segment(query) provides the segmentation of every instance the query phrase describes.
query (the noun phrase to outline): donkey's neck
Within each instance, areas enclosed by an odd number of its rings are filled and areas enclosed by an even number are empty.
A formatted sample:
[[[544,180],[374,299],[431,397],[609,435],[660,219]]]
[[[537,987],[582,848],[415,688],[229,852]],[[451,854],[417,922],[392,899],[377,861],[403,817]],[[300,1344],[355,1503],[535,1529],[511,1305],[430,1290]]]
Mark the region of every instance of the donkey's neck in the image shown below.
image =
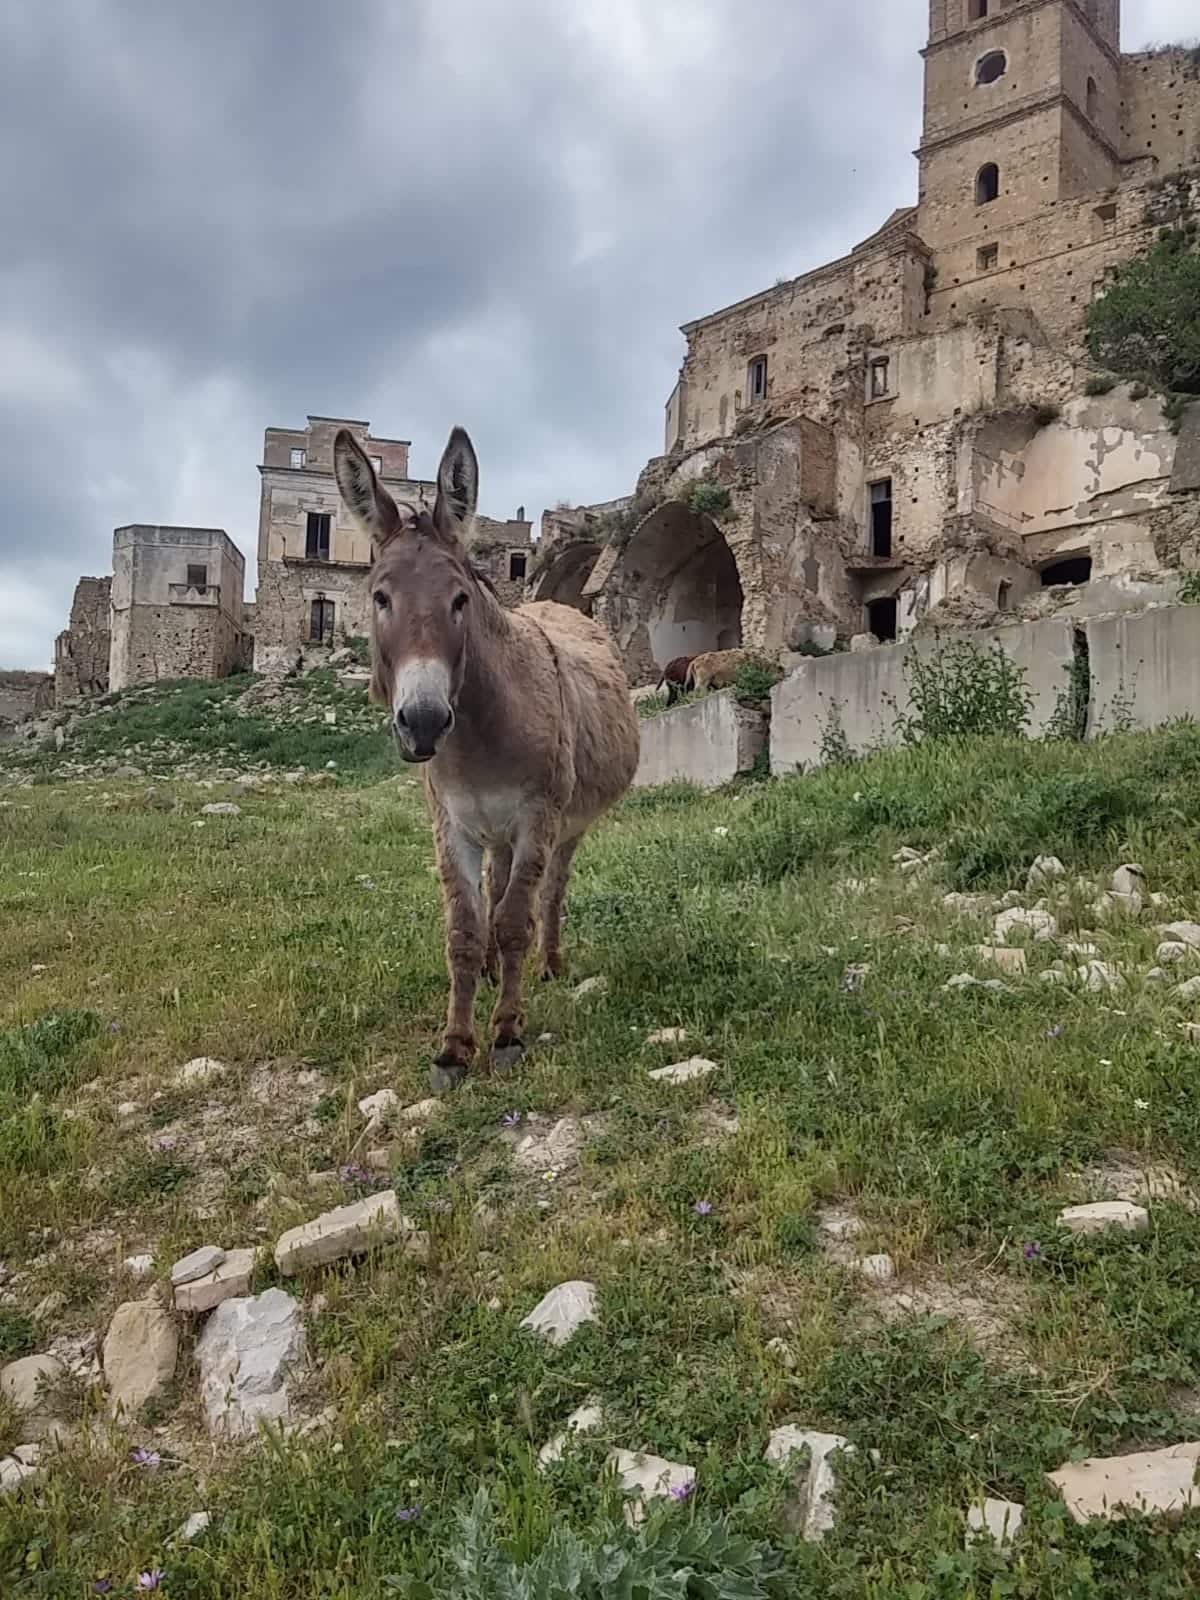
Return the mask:
[[[501,741],[504,726],[508,721],[508,703],[520,694],[514,655],[514,631],[507,614],[497,599],[481,586],[472,608],[464,677],[456,708],[457,728],[447,747],[472,743],[496,744]]]

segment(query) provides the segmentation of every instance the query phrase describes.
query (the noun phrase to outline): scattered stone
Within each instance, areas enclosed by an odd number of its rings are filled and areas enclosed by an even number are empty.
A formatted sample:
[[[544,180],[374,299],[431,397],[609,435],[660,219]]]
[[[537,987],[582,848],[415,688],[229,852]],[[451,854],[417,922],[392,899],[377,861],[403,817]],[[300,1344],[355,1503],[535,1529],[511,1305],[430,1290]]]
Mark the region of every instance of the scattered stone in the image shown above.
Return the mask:
[[[1068,941],[1064,947],[1067,954],[1084,960],[1100,956],[1100,948],[1093,943],[1085,942]]]
[[[541,1448],[537,1460],[538,1468],[543,1469],[559,1461],[565,1453],[571,1435],[594,1431],[603,1425],[603,1414],[599,1401],[592,1397],[568,1417],[564,1431]]]
[[[614,1449],[608,1460],[615,1469],[624,1492],[639,1496],[627,1503],[624,1509],[625,1520],[631,1526],[638,1526],[645,1516],[644,1501],[667,1497],[685,1499],[693,1492],[696,1479],[695,1469],[686,1464],[674,1463],[652,1455]]]
[[[119,1102],[116,1108],[116,1114],[120,1123],[127,1124],[137,1117],[141,1110],[140,1103],[131,1101]]]
[[[346,1256],[363,1253],[374,1244],[399,1240],[416,1232],[415,1225],[401,1213],[395,1190],[385,1190],[354,1204],[334,1209],[284,1233],[277,1242],[274,1255],[277,1268],[287,1276],[304,1268],[326,1264]]]
[[[577,1163],[583,1142],[583,1128],[577,1119],[567,1117],[559,1120],[545,1133],[530,1131],[520,1138],[513,1152],[513,1163],[524,1172],[536,1174],[551,1170],[560,1171]]]
[[[219,1077],[227,1070],[225,1063],[210,1057],[199,1057],[185,1063],[176,1075],[176,1083],[180,1086],[194,1086]]]
[[[686,1042],[689,1033],[684,1027],[666,1027],[654,1031],[647,1035],[644,1044],[648,1047],[664,1045],[677,1045]]]
[[[1007,1547],[1018,1537],[1024,1517],[1024,1506],[1018,1503],[988,1498],[980,1505],[972,1505],[968,1511],[967,1524],[969,1532],[973,1534],[985,1533],[1001,1548]]]
[[[584,1324],[597,1319],[596,1286],[588,1281],[577,1280],[564,1283],[550,1290],[520,1325],[542,1335],[556,1346],[565,1345]]]
[[[848,993],[858,993],[863,989],[865,982],[871,971],[870,965],[865,963],[849,964],[844,971],[841,982],[841,989]]]
[[[171,1284],[175,1289],[201,1278],[211,1276],[225,1259],[226,1253],[222,1248],[214,1246],[204,1246],[190,1253],[175,1263],[171,1270]]]
[[[13,1452],[13,1456],[24,1465],[35,1468],[40,1462],[42,1447],[40,1443],[31,1442],[17,1445]]]
[[[966,973],[953,975],[942,987],[944,991],[951,992],[958,990],[972,988],[981,988],[994,993],[1009,993],[1007,986],[999,979],[980,980],[972,974]]]
[[[1200,997],[1200,975],[1178,985],[1174,992],[1178,998],[1190,1002]]]
[[[1158,966],[1148,969],[1145,975],[1145,981],[1149,983],[1164,983],[1170,981],[1170,976],[1164,968]]]
[[[1092,1458],[1068,1464],[1046,1476],[1051,1485],[1060,1491],[1073,1518],[1081,1525],[1093,1518],[1120,1520],[1131,1511],[1136,1513],[1163,1514],[1174,1520],[1200,1501],[1200,1490],[1193,1483],[1200,1454],[1200,1441],[1175,1445],[1165,1449],[1108,1458]]]
[[[1158,962],[1164,964],[1172,964],[1185,959],[1192,953],[1193,947],[1182,941],[1172,941],[1161,942],[1156,948],[1155,957]]]
[[[701,1057],[693,1057],[685,1061],[651,1070],[649,1074],[650,1078],[659,1081],[673,1083],[683,1083],[705,1077],[718,1070],[716,1063]]]
[[[233,802],[208,803],[201,808],[201,816],[218,816],[235,817],[241,815],[241,808]]]
[[[400,1119],[411,1124],[420,1124],[428,1122],[441,1114],[444,1109],[444,1103],[436,1098],[430,1097],[406,1107],[402,1108],[399,1114]]]
[[[991,910],[992,903],[991,898],[985,895],[950,892],[943,896],[942,904],[945,909],[963,917],[981,917]]]
[[[368,1119],[369,1125],[373,1128],[380,1127],[389,1121],[401,1108],[400,1096],[391,1088],[385,1088],[358,1101],[358,1108],[361,1114]]]
[[[192,1542],[206,1532],[211,1525],[211,1515],[206,1512],[199,1512],[191,1515],[176,1531],[174,1537],[176,1543],[187,1544]]]
[[[1112,965],[1098,960],[1092,960],[1077,969],[1076,974],[1079,982],[1090,992],[1099,993],[1117,990],[1124,986],[1125,980],[1122,974]]]
[[[779,1335],[769,1340],[765,1346],[766,1350],[776,1357],[782,1366],[789,1370],[794,1370],[796,1365],[796,1359],[786,1340]]]
[[[786,1528],[807,1540],[819,1540],[834,1526],[834,1460],[839,1452],[852,1453],[854,1447],[843,1437],[788,1425],[775,1430],[770,1436],[765,1454],[765,1460],[776,1465],[790,1466],[791,1458],[798,1452],[808,1453],[808,1465],[800,1468],[795,1480],[797,1497],[785,1510]]]
[[[154,1267],[154,1257],[149,1254],[137,1254],[126,1258],[123,1263],[125,1270],[136,1279],[143,1279],[151,1273]]]
[[[1025,950],[1018,946],[981,946],[976,949],[979,960],[996,965],[1003,971],[1011,975],[1024,975],[1027,970],[1027,959]]]
[[[1165,1164],[1146,1166],[1133,1152],[1113,1151],[1108,1154],[1103,1164],[1088,1169],[1080,1174],[1080,1180],[1088,1189],[1105,1193],[1114,1199],[1135,1202],[1173,1202],[1194,1210],[1200,1208],[1200,1201],[1175,1169]]]
[[[288,1375],[305,1358],[306,1338],[299,1303],[281,1289],[272,1288],[255,1297],[229,1299],[219,1306],[207,1323],[196,1346],[202,1400],[211,1433],[237,1439],[254,1433],[260,1420],[281,1423],[291,1421]]]
[[[174,1375],[178,1353],[178,1334],[175,1324],[167,1310],[154,1298],[122,1304],[115,1312],[103,1345],[102,1358],[111,1414],[132,1418],[146,1401],[159,1392]]]
[[[66,1376],[67,1370],[63,1362],[53,1356],[44,1354],[29,1356],[13,1362],[0,1369],[0,1393],[24,1419],[23,1434],[30,1442],[45,1439],[56,1431],[58,1425],[55,1418],[56,1400],[54,1390]]]
[[[1188,921],[1181,921],[1170,924],[1159,926],[1157,930],[1165,939],[1181,942],[1195,949],[1200,949],[1200,923]]]
[[[1183,1032],[1189,1043],[1200,1044],[1200,1024],[1196,1023],[1187,1023],[1183,1025]]]
[[[572,991],[572,996],[575,1001],[580,1001],[588,998],[599,997],[607,993],[609,987],[607,978],[601,975],[592,977],[584,980]]]
[[[1066,868],[1060,859],[1051,855],[1039,855],[1031,866],[1027,875],[1027,888],[1029,892],[1053,880],[1061,879],[1066,876]]]
[[[256,1262],[256,1253],[253,1248],[231,1250],[212,1272],[199,1279],[191,1280],[175,1289],[174,1304],[177,1311],[197,1315],[211,1310],[225,1301],[248,1293],[253,1278]]]
[[[35,1475],[37,1468],[24,1463],[14,1455],[0,1459],[0,1497],[16,1492],[25,1481]]]
[[[1025,910],[1019,907],[1012,907],[997,914],[994,920],[994,935],[997,942],[1002,944],[1007,943],[1009,934],[1019,929],[1032,931],[1035,941],[1042,942],[1054,939],[1058,933],[1057,919],[1047,911],[1036,909]]]
[[[1126,1200],[1113,1200],[1064,1208],[1057,1218],[1057,1225],[1076,1235],[1089,1235],[1102,1232],[1112,1227],[1132,1232],[1145,1230],[1149,1224],[1148,1213],[1144,1208]]]
[[[859,1274],[870,1282],[881,1284],[890,1282],[896,1277],[896,1266],[889,1254],[874,1254],[860,1259],[856,1264]]]
[[[1112,894],[1123,900],[1137,900],[1139,910],[1143,896],[1148,892],[1148,885],[1144,869],[1138,864],[1126,864],[1121,866],[1113,873],[1110,886]]]
[[[1045,984],[1064,984],[1067,980],[1067,973],[1060,967],[1052,967],[1043,971],[1039,975],[1039,981]]]

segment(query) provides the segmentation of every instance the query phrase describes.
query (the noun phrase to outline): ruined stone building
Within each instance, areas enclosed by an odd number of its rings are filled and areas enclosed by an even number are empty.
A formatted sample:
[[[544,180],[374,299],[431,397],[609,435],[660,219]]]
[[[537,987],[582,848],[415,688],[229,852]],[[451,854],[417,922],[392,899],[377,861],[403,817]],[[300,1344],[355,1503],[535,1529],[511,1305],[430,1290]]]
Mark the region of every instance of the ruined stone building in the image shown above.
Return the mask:
[[[333,443],[339,429],[349,428],[369,456],[386,488],[396,500],[433,505],[437,485],[409,477],[409,441],[373,437],[366,422],[310,416],[304,430],[266,429],[263,453],[258,548],[258,586],[254,618],[256,670],[269,671],[293,667],[299,658],[368,633],[370,604],[364,579],[371,564],[370,544],[343,506],[333,473]],[[476,518],[471,552],[507,604],[522,598],[531,554],[531,526],[519,511],[517,520],[500,523],[482,516]]]
[[[1119,45],[1119,0],[930,0],[917,203],[901,207],[845,257],[684,325],[688,349],[666,411],[665,453],[649,463],[629,499],[546,514],[531,593],[585,607],[613,629],[636,681],[649,679],[671,656],[738,644],[793,649],[868,632],[885,641],[938,621],[984,622],[1069,601],[1084,609],[1118,608],[1171,592],[1173,571],[1200,560],[1200,407],[1190,408],[1177,435],[1156,396],[1099,377],[1084,357],[1084,312],[1113,267],[1147,248],[1159,230],[1200,210],[1200,53],[1179,49],[1124,56]]]
[[[133,525],[115,530],[111,595],[111,635],[108,688],[113,691],[156,680],[189,677],[222,678],[248,663],[243,624],[244,557],[222,529]]]
[[[67,628],[57,636],[55,643],[54,676],[54,700],[58,706],[75,699],[106,693],[109,686],[111,634],[111,577],[81,577],[76,586]]]

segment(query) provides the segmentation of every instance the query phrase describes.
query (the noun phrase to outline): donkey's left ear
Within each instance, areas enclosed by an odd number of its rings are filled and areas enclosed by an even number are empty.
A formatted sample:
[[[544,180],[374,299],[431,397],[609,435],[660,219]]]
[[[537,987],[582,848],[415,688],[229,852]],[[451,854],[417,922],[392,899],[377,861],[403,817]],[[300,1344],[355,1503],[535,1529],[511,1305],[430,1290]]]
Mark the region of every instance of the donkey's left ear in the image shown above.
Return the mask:
[[[464,429],[456,426],[451,433],[438,470],[438,490],[434,513],[435,525],[444,536],[455,538],[470,524],[475,512],[478,494],[478,463],[471,440]]]

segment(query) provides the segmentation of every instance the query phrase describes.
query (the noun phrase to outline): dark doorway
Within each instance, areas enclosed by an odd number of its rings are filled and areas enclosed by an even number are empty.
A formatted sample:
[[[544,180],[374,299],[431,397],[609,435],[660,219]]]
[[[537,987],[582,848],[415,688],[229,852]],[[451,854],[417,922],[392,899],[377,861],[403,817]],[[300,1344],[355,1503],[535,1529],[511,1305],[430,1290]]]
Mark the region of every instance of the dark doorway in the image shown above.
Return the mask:
[[[1041,580],[1043,587],[1062,585],[1080,585],[1090,581],[1092,573],[1092,558],[1088,556],[1077,556],[1058,561],[1042,569]]]
[[[883,643],[895,642],[897,635],[897,617],[898,603],[895,597],[869,602],[866,607],[870,632]]]
[[[870,484],[871,554],[877,557],[889,557],[893,554],[892,538],[893,516],[892,481],[888,478]]]

